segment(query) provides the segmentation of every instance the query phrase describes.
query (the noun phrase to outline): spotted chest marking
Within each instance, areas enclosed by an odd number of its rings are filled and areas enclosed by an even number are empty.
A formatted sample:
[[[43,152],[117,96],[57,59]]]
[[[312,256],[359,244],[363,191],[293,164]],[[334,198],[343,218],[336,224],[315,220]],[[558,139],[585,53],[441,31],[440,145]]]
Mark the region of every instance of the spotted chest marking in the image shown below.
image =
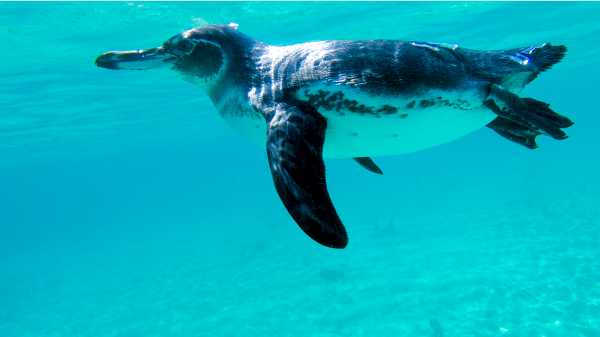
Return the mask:
[[[321,89],[315,90],[307,89],[303,89],[299,95],[300,99],[304,100],[318,110],[323,109],[327,111],[336,111],[342,116],[348,113],[352,113],[362,115],[369,115],[377,117],[384,115],[395,115],[401,118],[407,118],[409,110],[420,108],[422,109],[431,108],[449,108],[461,110],[473,110],[472,104],[467,100],[459,97],[451,99],[439,96],[422,99],[409,99],[407,103],[385,104],[378,105],[374,104],[370,105],[364,104],[355,99],[348,99],[346,94],[340,90],[325,90]]]
[[[340,115],[345,115],[345,112],[357,113],[363,115],[367,114],[377,116],[382,115],[389,115],[398,113],[399,108],[386,104],[377,109],[374,107],[361,104],[356,100],[352,100],[345,98],[345,94],[341,91],[333,92],[329,91],[319,90],[314,94],[311,94],[311,89],[305,89],[303,95],[307,102],[318,110],[322,108],[328,111],[334,110],[340,113]],[[406,114],[401,114],[405,117],[406,117]]]

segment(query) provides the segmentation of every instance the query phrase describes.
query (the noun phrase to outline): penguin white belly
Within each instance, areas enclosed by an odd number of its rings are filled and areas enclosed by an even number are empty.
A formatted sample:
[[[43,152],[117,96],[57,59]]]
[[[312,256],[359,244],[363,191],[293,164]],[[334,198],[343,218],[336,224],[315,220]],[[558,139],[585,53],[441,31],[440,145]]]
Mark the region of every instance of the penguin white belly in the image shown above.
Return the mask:
[[[395,117],[385,117],[377,118],[370,116],[338,116],[334,114],[322,113],[328,120],[328,126],[323,156],[327,158],[380,156],[396,155],[414,152],[446,143],[457,139],[485,126],[497,117],[487,109],[481,108],[468,111],[462,111],[449,108],[436,108],[424,113],[403,119]]]
[[[338,86],[325,85],[299,91],[296,98],[306,101],[308,96],[320,93],[321,99],[310,103],[327,119],[327,127],[323,156],[329,158],[384,156],[410,153],[450,142],[485,126],[497,117],[492,111],[481,106],[483,100],[479,98],[476,90],[459,92],[441,91],[431,91],[419,97],[403,98],[377,97],[355,90],[345,90],[342,101],[331,96],[340,92]],[[266,144],[266,123],[263,116],[252,112],[248,108],[242,113],[225,113],[221,116],[236,131],[253,142],[264,148]],[[237,105],[238,111],[242,105]]]
[[[377,97],[355,90],[344,90],[343,100],[336,100],[329,98],[336,92],[336,86],[325,86],[321,88],[312,88],[308,91],[300,91],[297,96],[301,99],[314,92],[321,92],[322,102],[329,100],[329,104],[319,104],[318,110],[327,120],[328,125],[323,156],[329,158],[381,156],[404,154],[440,145],[454,140],[485,126],[497,117],[493,112],[481,105],[483,101],[476,89],[462,92],[442,91],[431,91],[419,97],[403,98]]]

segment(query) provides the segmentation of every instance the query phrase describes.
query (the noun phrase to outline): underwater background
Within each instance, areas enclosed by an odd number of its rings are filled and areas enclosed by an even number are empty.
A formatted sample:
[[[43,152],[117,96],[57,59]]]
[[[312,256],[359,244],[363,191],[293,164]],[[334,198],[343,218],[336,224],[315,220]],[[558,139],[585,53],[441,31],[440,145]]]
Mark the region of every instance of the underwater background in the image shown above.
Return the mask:
[[[105,336],[112,337],[157,336],[436,336],[429,319],[439,320],[447,336],[600,336],[600,108],[600,3],[564,2],[107,2],[0,2],[0,336]],[[539,135],[537,150],[528,150],[484,128],[451,143],[407,155],[373,158],[385,175],[373,175],[349,159],[326,159],[328,190],[351,239],[346,250],[324,248],[305,235],[289,216],[274,190],[265,150],[244,139],[226,125],[199,87],[156,71],[111,71],[94,66],[95,57],[107,51],[153,48],[185,29],[201,25],[238,23],[240,31],[268,44],[281,45],[333,39],[388,39],[456,43],[468,49],[497,50],[550,43],[569,46],[565,59],[531,83],[520,95],[551,103],[551,108],[575,121],[563,142]]]

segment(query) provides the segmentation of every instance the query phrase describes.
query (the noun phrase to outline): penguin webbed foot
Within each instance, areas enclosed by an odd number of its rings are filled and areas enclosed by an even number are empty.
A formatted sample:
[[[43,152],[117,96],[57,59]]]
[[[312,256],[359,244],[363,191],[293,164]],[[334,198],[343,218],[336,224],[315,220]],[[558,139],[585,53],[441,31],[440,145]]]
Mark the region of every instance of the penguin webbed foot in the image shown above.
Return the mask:
[[[497,117],[491,122],[486,126],[493,130],[501,136],[513,142],[517,143],[526,147],[530,149],[534,149],[538,147],[535,140],[536,136],[540,135],[541,133],[530,129],[512,121],[501,117]]]
[[[550,104],[536,100],[532,98],[521,98],[528,106],[528,110],[538,116],[552,121],[556,123],[559,128],[567,128],[575,124],[570,119],[555,112],[549,108]]]
[[[492,83],[489,94],[485,101],[485,105],[501,118],[514,122],[530,131],[525,131],[522,129],[503,122],[494,121],[487,125],[506,138],[531,148],[535,148],[535,135],[543,133],[550,136],[555,139],[560,140],[565,139],[568,137],[562,129],[574,125],[570,119],[555,112],[549,108],[549,104],[530,98],[522,98],[500,86]],[[521,136],[523,142],[511,139],[507,137],[497,130],[507,130],[512,130],[511,134]]]
[[[325,246],[333,248],[342,248],[346,247],[348,240],[345,229],[331,201],[327,190],[325,178],[325,165],[322,157],[327,121],[311,106],[299,103],[295,104],[279,103],[274,111],[266,114],[267,128],[267,153],[270,167],[277,192],[289,213],[304,232],[317,242]]]

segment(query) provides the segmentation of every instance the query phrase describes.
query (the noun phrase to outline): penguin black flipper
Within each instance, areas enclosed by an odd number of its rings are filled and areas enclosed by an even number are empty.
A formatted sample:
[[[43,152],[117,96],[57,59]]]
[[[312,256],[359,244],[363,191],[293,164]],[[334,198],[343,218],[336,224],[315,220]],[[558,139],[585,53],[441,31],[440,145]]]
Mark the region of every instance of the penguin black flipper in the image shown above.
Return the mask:
[[[371,172],[382,175],[383,173],[381,169],[376,165],[370,157],[353,157],[354,160],[361,166]]]
[[[291,216],[305,233],[314,240],[325,246],[333,248],[346,248],[348,241],[347,233],[330,199],[326,185],[325,176],[325,166],[322,155],[327,125],[326,119],[321,115],[312,106],[298,102],[298,104],[279,103],[274,111],[266,113],[267,129],[267,154],[274,183],[281,200]]]

